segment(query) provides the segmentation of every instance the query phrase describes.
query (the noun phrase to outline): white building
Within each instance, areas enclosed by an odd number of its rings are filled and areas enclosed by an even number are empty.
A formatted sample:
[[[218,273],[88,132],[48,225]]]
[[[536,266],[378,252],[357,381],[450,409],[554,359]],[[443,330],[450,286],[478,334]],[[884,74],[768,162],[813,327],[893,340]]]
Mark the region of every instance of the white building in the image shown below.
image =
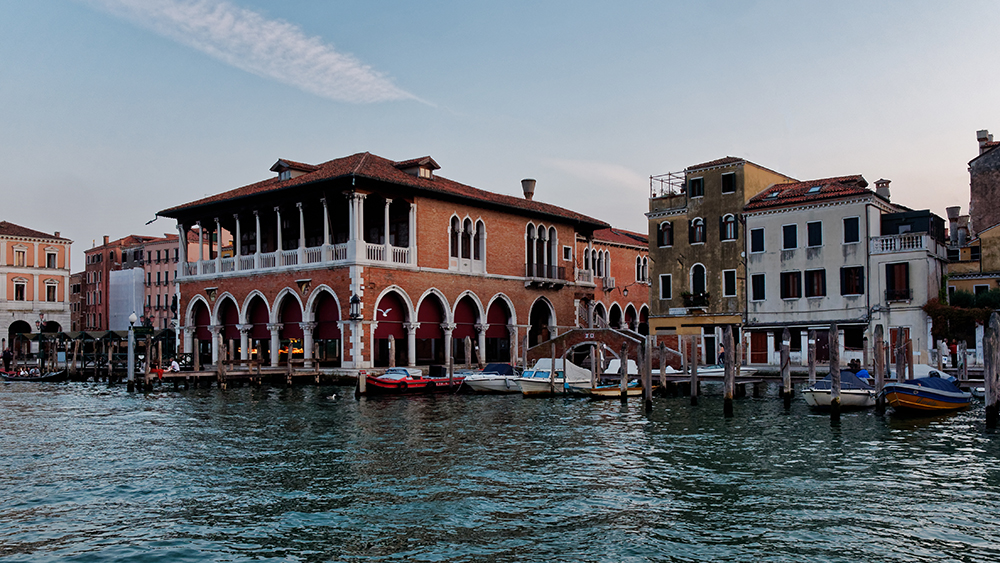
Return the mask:
[[[745,206],[747,294],[746,336],[749,362],[778,364],[781,334],[788,328],[792,362],[807,363],[808,333],[814,329],[817,339],[817,362],[829,361],[828,332],[831,323],[837,322],[842,363],[854,358],[862,359],[866,337],[871,341],[874,324],[882,324],[887,337],[893,341],[899,328],[914,341],[914,352],[925,362],[930,321],[920,307],[937,294],[944,263],[943,221],[927,211],[913,212],[889,202],[888,180],[877,181],[878,191],[872,192],[861,175],[821,179],[774,186],[753,197]],[[940,221],[940,233],[934,227]]]

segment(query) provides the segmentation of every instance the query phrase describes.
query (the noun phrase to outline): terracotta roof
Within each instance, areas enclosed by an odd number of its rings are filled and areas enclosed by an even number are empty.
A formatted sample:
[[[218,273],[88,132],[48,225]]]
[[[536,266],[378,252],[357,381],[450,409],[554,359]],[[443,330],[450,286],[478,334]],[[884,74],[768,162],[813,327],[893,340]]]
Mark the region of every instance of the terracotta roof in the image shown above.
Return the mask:
[[[593,238],[597,241],[607,242],[628,245],[648,247],[648,237],[645,233],[640,233],[614,228],[607,228],[594,231]]]
[[[158,215],[174,218],[193,211],[199,207],[226,202],[253,196],[278,193],[288,189],[340,178],[357,177],[390,183],[415,189],[430,195],[452,197],[560,218],[573,222],[585,223],[598,228],[610,226],[605,222],[559,207],[537,201],[482,190],[438,176],[431,178],[420,178],[397,169],[399,163],[365,152],[329,161],[318,165],[316,170],[287,180],[272,178],[160,211]],[[425,158],[433,162],[429,157],[414,160],[420,162]]]
[[[723,158],[687,167],[684,171],[689,171],[717,166],[742,162],[746,160],[736,157],[728,156]]]
[[[51,233],[47,233],[35,230],[5,221],[0,221],[0,236],[6,236],[32,238],[40,238],[52,240],[57,240],[71,242],[69,239],[58,237]]]
[[[284,169],[290,169],[305,172],[312,172],[319,168],[317,166],[290,160],[286,159],[279,159],[269,170],[277,172]]]
[[[144,235],[135,235],[133,234],[116,240],[110,241],[106,244],[99,245],[85,250],[85,253],[89,253],[110,247],[131,247],[157,240],[159,237],[148,236]]]
[[[766,189],[749,200],[744,209],[748,211],[752,210],[793,205],[822,200],[869,194],[874,193],[867,189],[868,182],[860,175],[851,175],[775,185]],[[819,188],[817,192],[809,193],[812,188]]]

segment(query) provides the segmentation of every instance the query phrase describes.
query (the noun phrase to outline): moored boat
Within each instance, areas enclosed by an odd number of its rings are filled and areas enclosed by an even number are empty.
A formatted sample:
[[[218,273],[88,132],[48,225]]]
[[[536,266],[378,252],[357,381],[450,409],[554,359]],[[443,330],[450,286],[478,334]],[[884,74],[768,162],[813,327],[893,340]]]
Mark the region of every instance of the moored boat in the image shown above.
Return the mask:
[[[841,382],[840,403],[842,409],[863,408],[874,407],[876,400],[876,389],[860,378],[854,373],[848,370],[840,370]],[[832,402],[832,374],[827,376],[822,380],[818,381],[812,386],[802,391],[803,398],[810,407],[819,408],[829,408]]]
[[[0,371],[0,376],[3,380],[13,382],[17,381],[24,382],[58,382],[65,381],[69,378],[66,370],[56,371],[42,374],[36,367],[26,372],[8,372]]]
[[[953,382],[948,379],[932,374],[931,376],[912,379],[901,382],[886,383],[884,388],[883,393],[888,404],[898,411],[923,412],[943,412],[957,410],[966,408],[970,405],[972,394],[961,390]]]
[[[473,391],[479,393],[521,393],[516,381],[520,375],[516,367],[506,363],[491,363],[486,365],[482,371],[464,377],[464,385]]]
[[[591,375],[589,371],[566,360],[560,359],[555,359],[555,376],[551,378],[552,368],[552,358],[545,358],[537,361],[533,367],[515,380],[523,395],[528,396],[539,396],[570,393],[570,388],[573,384],[586,383],[586,387],[590,386]]]
[[[421,370],[416,368],[397,368],[388,368],[384,374],[378,376],[366,375],[366,386],[365,393],[372,395],[391,395],[436,393],[453,392],[457,390],[464,380],[464,376],[457,375],[453,378],[443,377],[430,377],[422,374]]]

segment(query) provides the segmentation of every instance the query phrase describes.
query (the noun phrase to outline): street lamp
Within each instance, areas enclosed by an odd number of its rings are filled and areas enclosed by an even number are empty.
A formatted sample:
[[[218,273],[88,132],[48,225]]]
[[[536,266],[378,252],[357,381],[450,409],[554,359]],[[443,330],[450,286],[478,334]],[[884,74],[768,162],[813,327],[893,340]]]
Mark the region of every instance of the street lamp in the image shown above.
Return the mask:
[[[129,322],[128,337],[127,379],[128,391],[134,391],[135,381],[135,363],[134,352],[135,346],[134,325],[138,318],[135,312],[133,311],[128,318]]]
[[[360,308],[361,306],[361,301],[359,297],[355,294],[353,294],[350,300],[350,320],[361,320],[362,317]]]

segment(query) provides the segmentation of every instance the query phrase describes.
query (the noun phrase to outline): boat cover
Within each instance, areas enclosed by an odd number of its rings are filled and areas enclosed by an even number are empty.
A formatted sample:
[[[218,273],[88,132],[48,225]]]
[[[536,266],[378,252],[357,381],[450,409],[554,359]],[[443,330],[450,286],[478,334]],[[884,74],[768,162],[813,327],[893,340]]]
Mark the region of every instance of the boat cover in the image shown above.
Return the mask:
[[[852,372],[848,370],[841,370],[841,390],[874,390],[874,387],[859,378]],[[830,390],[832,385],[832,374],[827,376],[822,380],[816,382],[812,389],[821,390]]]
[[[488,363],[480,373],[486,374],[507,375],[516,375],[515,371],[512,365],[507,363]]]
[[[938,377],[925,377],[904,381],[905,384],[915,385],[953,393],[963,393],[954,383],[947,379]]]

